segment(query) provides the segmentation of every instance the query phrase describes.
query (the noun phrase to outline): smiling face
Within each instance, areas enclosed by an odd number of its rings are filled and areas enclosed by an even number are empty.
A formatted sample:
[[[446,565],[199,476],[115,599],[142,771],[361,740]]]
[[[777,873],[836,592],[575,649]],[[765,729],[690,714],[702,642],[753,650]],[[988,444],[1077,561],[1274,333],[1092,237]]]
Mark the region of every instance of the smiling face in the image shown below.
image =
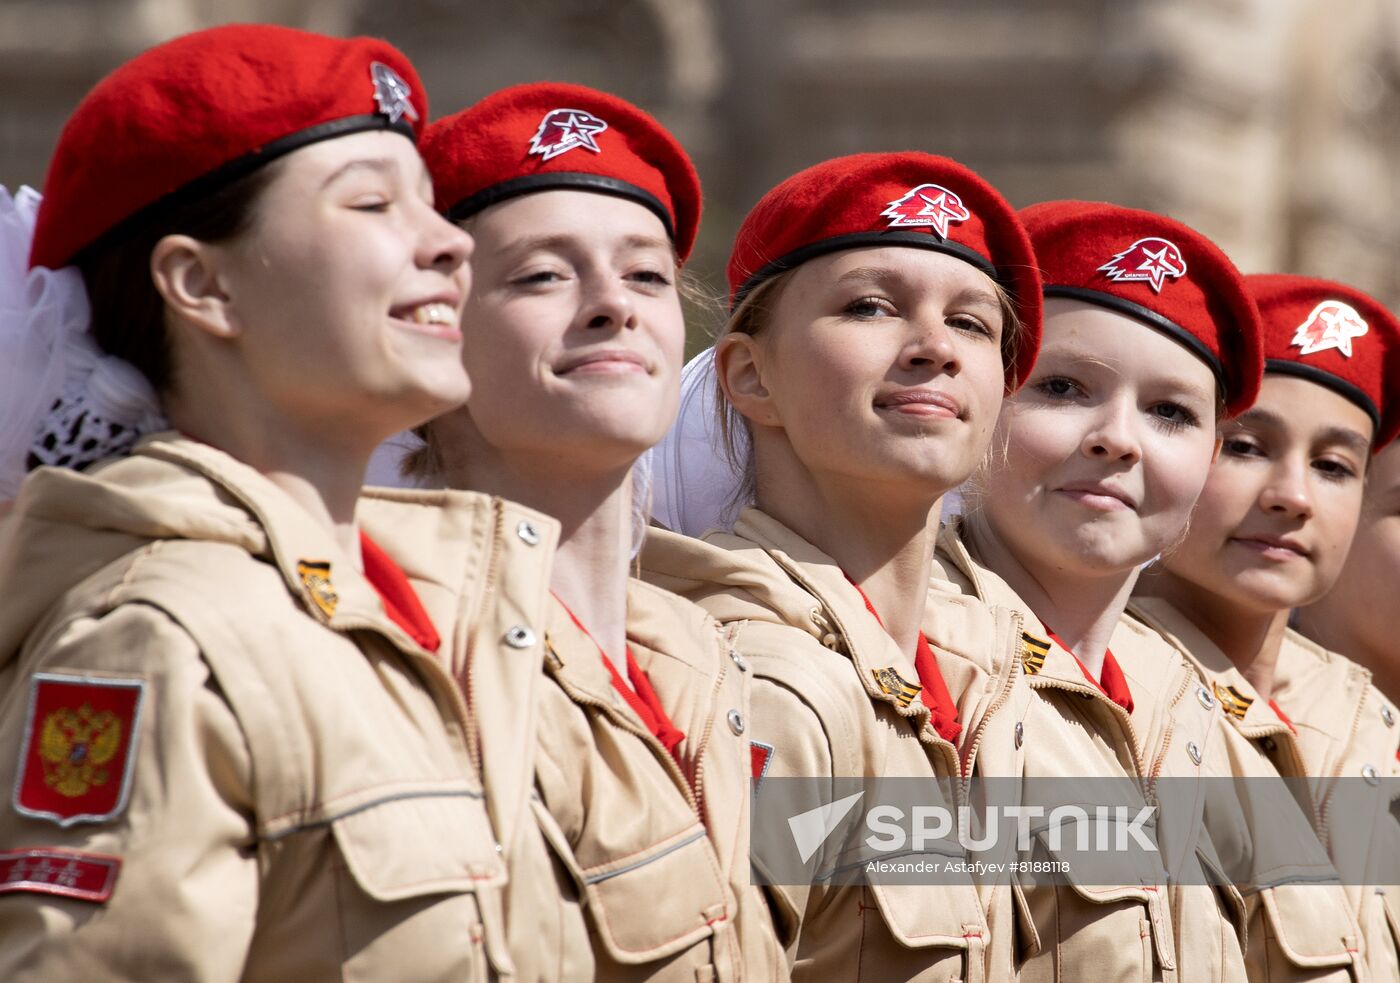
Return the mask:
[[[471,224],[478,243],[474,284],[465,313],[464,361],[476,387],[466,408],[469,436],[505,453],[523,452],[594,470],[624,469],[665,434],[676,414],[685,335],[674,250],[660,220],[647,208],[625,199],[583,191],[555,190],[516,197],[483,211]]]
[[[717,344],[717,358],[729,401],[750,423],[760,476],[779,459],[806,472],[820,485],[827,482],[933,501],[966,478],[985,451],[1004,390],[1002,350],[1003,308],[993,281],[970,264],[941,252],[903,247],[853,249],[812,259],[797,268],[776,295],[767,327],[755,336],[731,332]]]
[[[1047,299],[1041,352],[1027,384],[1003,407],[990,460],[980,479],[984,516],[996,534],[1029,571],[1071,571],[1082,577],[1120,575],[1149,559],[1178,538],[1208,474],[1215,443],[1216,381],[1207,365],[1175,341],[1131,317],[1077,300]]]
[[[257,399],[302,422],[314,422],[341,432],[353,428],[382,438],[461,403],[470,390],[460,359],[459,312],[470,282],[471,239],[434,212],[430,181],[413,143],[396,132],[365,132],[318,142],[291,153],[272,166],[278,170],[256,201],[248,231],[212,248],[222,292],[227,295],[228,328]]]
[[[1368,415],[1352,402],[1316,383],[1288,375],[1267,374],[1256,405],[1225,426],[1223,448],[1193,516],[1188,537],[1162,561],[1168,573],[1235,606],[1258,612],[1282,610],[1309,603],[1326,592],[1340,573],[1359,518],[1372,428]]]

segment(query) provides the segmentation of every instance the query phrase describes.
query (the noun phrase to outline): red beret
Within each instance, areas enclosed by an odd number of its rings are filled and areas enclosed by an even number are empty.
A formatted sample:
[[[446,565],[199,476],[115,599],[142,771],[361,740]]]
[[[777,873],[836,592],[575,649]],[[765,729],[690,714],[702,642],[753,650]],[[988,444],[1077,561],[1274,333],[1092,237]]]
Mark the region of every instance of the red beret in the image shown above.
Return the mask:
[[[1041,325],[1041,286],[1030,242],[1013,208],[985,180],[954,160],[919,152],[858,154],[829,160],[801,171],[769,191],[747,215],[737,235],[728,267],[731,308],[761,282],[817,256],[850,248],[904,246],[931,249],[961,258],[997,281],[1013,298],[1023,326],[1016,361],[1007,367],[1008,386],[1013,387],[1028,376],[1039,348]]]
[[[677,140],[654,118],[628,102],[610,94],[579,85],[543,82],[513,86],[494,93],[467,109],[432,123],[425,132],[422,151],[434,178],[437,206],[456,222],[506,199],[531,192],[562,189],[584,190],[631,199],[655,213],[667,229],[682,262],[689,256],[697,232],[701,209],[701,188],[692,162]]]
[[[272,25],[230,25],[188,34],[148,50],[110,73],[83,99],[62,132],[48,170],[30,257],[31,266],[60,268],[105,237],[118,238],[135,223],[153,219],[183,201],[212,192],[280,156],[316,141],[369,129],[394,128],[414,139],[428,112],[424,89],[408,60],[388,43],[371,38],[339,39]]]
[[[1376,428],[1375,449],[1380,449],[1400,434],[1400,321],[1380,303],[1359,290],[1337,282],[1292,275],[1250,275],[1244,280],[1259,309],[1264,323],[1265,371],[1299,376],[1329,388],[1357,404],[1370,415]]]
[[[1177,340],[1210,366],[1224,395],[1227,416],[1237,415],[1256,400],[1263,370],[1259,314],[1236,267],[1217,246],[1187,226],[1158,214],[1100,202],[1054,201],[1028,207],[1020,212],[1040,263],[1045,295],[1079,299],[1130,315]]]

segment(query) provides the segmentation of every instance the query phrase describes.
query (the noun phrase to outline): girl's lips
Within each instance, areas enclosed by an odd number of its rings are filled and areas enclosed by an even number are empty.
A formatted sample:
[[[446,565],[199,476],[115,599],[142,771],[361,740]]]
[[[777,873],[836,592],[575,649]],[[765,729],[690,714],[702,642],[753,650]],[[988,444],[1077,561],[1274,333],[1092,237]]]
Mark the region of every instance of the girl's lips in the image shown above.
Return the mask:
[[[638,353],[625,349],[604,349],[566,358],[555,370],[555,374],[561,376],[574,373],[607,375],[614,374],[647,373],[649,369],[645,359]]]
[[[933,390],[913,388],[891,392],[877,398],[874,405],[879,410],[888,410],[911,416],[954,418],[961,417],[962,407],[956,399],[944,392]]]
[[[1255,552],[1266,558],[1280,562],[1299,559],[1308,559],[1309,551],[1300,544],[1285,537],[1255,536],[1253,537],[1232,537],[1230,542]]]

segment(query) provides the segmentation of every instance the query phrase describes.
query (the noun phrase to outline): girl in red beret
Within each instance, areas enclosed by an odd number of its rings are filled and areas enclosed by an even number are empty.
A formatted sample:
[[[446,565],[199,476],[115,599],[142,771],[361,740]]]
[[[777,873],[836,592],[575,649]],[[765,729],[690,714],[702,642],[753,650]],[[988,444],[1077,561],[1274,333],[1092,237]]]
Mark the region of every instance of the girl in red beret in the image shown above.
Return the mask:
[[[1026,725],[1025,777],[1058,780],[1038,787],[1069,796],[1077,779],[1170,779],[1161,798],[1160,868],[1137,883],[1136,871],[1089,872],[1090,857],[1063,855],[1080,873],[1068,892],[1028,891],[1027,910],[1041,942],[1022,973],[1106,979],[1240,980],[1246,971],[1235,920],[1243,901],[1231,888],[1218,897],[1196,855],[1200,810],[1174,808],[1200,799],[1193,785],[1219,726],[1214,700],[1182,657],[1122,616],[1140,567],[1179,538],[1209,470],[1216,447],[1216,418],[1248,406],[1260,384],[1259,320],[1238,273],[1216,246],[1180,223],[1146,212],[1093,202],[1052,202],[1022,210],[1046,286],[1045,332],[1040,357],[1024,388],[1004,406],[990,456],[966,491],[964,516],[945,526],[938,554],[966,591],[1019,612],[1032,647],[1024,668],[1038,699]]]
[[[458,351],[472,239],[437,215],[415,139],[428,111],[420,81],[400,52],[373,38],[342,40],[270,26],[229,26],[184,36],[140,55],[104,79],[80,104],[59,139],[38,210],[33,193],[1,201],[5,228],[32,233],[31,270],[6,297],[5,368],[18,367],[19,384],[4,389],[5,468],[32,467],[0,534],[0,776],[10,801],[0,813],[0,977],[12,981],[104,978],[218,980],[465,979],[490,973],[503,873],[469,745],[470,721],[441,662],[437,629],[401,571],[356,520],[356,501],[369,454],[381,438],[459,404],[470,391]],[[491,542],[489,501],[432,510],[463,570],[484,561]]]
[[[434,420],[410,469],[429,482],[513,500],[556,517],[561,524],[542,624],[508,627],[505,638],[527,651],[493,649],[497,639],[463,639],[467,697],[478,722],[488,799],[498,816],[510,881],[506,901],[509,952],[522,979],[773,980],[787,975],[763,897],[749,882],[749,668],[701,608],[628,576],[647,522],[646,452],[664,435],[676,410],[685,333],[680,281],[700,217],[700,183],[684,150],[658,122],[624,100],[581,86],[541,83],[508,88],[430,126],[424,143],[440,206],[477,241],[463,355],[475,388],[465,407]],[[540,544],[535,526],[510,523],[510,536]],[[492,575],[506,582],[523,574],[503,560]]]
[[[1269,740],[1278,769],[1285,775],[1329,780],[1311,788],[1313,806],[1360,923],[1365,957],[1376,980],[1400,977],[1393,929],[1397,898],[1369,885],[1400,883],[1394,861],[1400,831],[1384,805],[1376,809],[1376,786],[1395,775],[1400,736],[1395,703],[1373,686],[1370,671],[1288,628],[1289,611],[1323,598],[1338,583],[1361,516],[1373,454],[1388,445],[1400,430],[1400,404],[1394,382],[1400,375],[1400,322],[1376,300],[1344,284],[1296,276],[1264,275],[1245,278],[1264,320],[1265,376],[1258,401],[1225,426],[1223,446],[1184,537],[1143,579],[1141,603],[1161,627],[1178,635],[1204,670],[1229,690],[1243,720],[1257,724],[1256,737]],[[1367,616],[1382,621],[1383,613],[1373,608]]]
[[[881,853],[863,845],[862,776],[912,780],[905,787],[952,810],[971,774],[1015,774],[1019,743],[1013,736],[1030,694],[1016,683],[1020,637],[1011,617],[958,596],[950,584],[930,584],[940,499],[969,475],[986,452],[1005,391],[1014,390],[1035,361],[1040,325],[1040,287],[1029,242],[1015,213],[992,187],[957,162],[919,152],[840,157],[801,171],[764,195],[739,228],[729,266],[731,315],[714,348],[690,369],[686,417],[660,453],[665,522],[683,533],[653,532],[642,557],[646,577],[696,600],[724,623],[754,674],[753,709],[746,726],[755,788],[754,862],[767,881],[795,979],[898,980],[1008,979],[1014,974],[1013,902],[1005,877],[979,885],[963,872],[933,873],[963,850],[951,832],[936,845]],[[868,872],[867,863],[880,860],[921,862],[926,873],[913,879]],[[798,827],[838,798],[845,804],[837,829]],[[731,455],[721,452],[704,397],[720,406]]]

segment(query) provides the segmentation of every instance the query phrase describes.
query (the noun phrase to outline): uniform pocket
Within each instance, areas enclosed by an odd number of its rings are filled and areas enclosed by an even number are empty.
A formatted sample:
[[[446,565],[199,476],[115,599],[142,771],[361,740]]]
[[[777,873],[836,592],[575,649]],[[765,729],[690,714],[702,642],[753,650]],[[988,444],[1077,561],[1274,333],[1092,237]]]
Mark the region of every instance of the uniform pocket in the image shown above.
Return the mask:
[[[1286,884],[1262,889],[1259,894],[1265,914],[1267,935],[1291,964],[1305,968],[1344,968],[1354,966],[1358,944],[1356,925],[1346,905],[1345,895],[1339,886]]]
[[[612,959],[622,964],[640,964],[674,955],[713,935],[735,915],[704,828],[698,825],[641,851],[600,866],[576,871],[593,914],[599,938]]]
[[[500,891],[506,876],[480,793],[430,794],[403,792],[364,805],[331,821],[332,834],[344,863],[336,893],[346,948],[346,976],[353,979],[418,978],[486,979],[491,968],[498,973],[514,972],[506,943]]]

